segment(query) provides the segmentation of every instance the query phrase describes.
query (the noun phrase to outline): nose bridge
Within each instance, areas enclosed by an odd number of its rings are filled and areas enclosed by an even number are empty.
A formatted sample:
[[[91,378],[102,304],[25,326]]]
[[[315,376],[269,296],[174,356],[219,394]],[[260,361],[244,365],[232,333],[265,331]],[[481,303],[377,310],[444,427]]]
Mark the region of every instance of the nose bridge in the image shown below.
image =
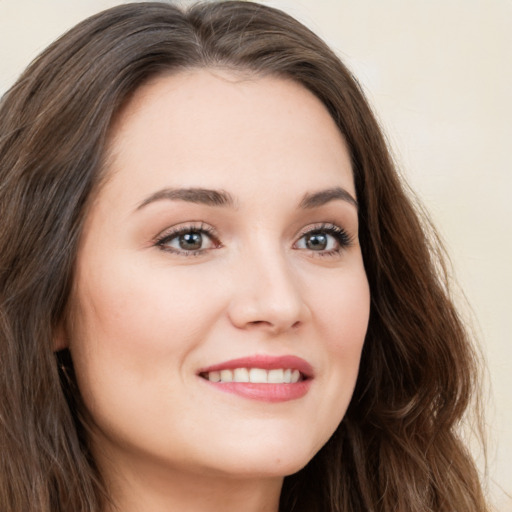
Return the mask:
[[[284,248],[276,240],[272,241],[267,237],[261,236],[259,241],[247,247],[241,253],[237,264],[238,270],[235,285],[235,290],[230,310],[230,315],[233,323],[239,327],[257,326],[268,329],[274,332],[279,332],[295,326],[304,321],[307,315],[307,308],[302,296],[297,279]]]

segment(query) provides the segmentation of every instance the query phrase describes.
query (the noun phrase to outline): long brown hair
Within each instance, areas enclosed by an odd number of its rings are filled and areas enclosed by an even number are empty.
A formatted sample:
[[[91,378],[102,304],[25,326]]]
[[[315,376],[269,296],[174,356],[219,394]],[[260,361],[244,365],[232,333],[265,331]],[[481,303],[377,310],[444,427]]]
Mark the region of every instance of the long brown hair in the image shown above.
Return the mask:
[[[109,129],[117,112],[130,95],[151,77],[190,67],[220,67],[291,78],[313,92],[325,105],[349,144],[360,211],[360,239],[371,292],[371,314],[357,385],[346,416],[333,436],[304,469],[285,478],[281,500],[282,512],[318,511],[441,512],[456,510],[479,512],[487,510],[474,464],[456,431],[475,391],[475,360],[467,334],[449,296],[441,249],[405,193],[376,120],[352,74],[317,36],[281,11],[251,3],[234,1],[196,5],[185,11],[164,3],[135,3],[112,8],[79,24],[40,55],[1,100],[0,115],[0,509],[11,512],[99,512],[108,496],[88,447],[87,427],[81,416],[80,396],[75,384],[69,352],[53,353],[54,334],[61,328],[72,283],[76,251],[88,205],[101,181]]]

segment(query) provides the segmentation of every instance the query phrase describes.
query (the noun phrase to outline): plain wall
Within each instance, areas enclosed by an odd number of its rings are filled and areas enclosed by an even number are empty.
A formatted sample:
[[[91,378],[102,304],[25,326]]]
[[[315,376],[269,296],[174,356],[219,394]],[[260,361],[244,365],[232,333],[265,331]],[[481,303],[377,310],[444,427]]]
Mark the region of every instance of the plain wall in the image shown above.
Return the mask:
[[[512,329],[512,202],[510,198],[512,187],[512,0],[282,0],[265,2],[290,12],[326,39],[359,78],[388,136],[400,168],[431,214],[451,254],[456,276],[473,310],[474,320],[488,363],[492,396],[487,400],[490,449],[489,471],[492,496],[501,512],[511,510],[512,472],[507,466],[512,457],[512,345],[510,333]],[[109,0],[0,0],[0,95],[8,88],[28,62],[61,33],[88,15],[120,2]]]

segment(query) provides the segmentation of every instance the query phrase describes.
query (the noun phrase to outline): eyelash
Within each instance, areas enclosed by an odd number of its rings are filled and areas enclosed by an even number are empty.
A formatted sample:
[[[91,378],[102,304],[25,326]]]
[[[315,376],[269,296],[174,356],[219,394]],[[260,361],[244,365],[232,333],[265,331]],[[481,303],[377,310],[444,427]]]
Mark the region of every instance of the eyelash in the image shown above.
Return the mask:
[[[210,249],[184,250],[178,250],[166,245],[170,241],[188,233],[195,233],[207,236],[212,242],[215,248],[218,248],[222,246],[218,238],[214,229],[210,226],[203,223],[198,224],[191,224],[174,228],[172,228],[161,235],[155,240],[155,245],[164,251],[184,256],[195,256],[203,254]]]
[[[319,234],[326,234],[332,236],[336,241],[338,246],[336,248],[326,251],[320,251],[308,250],[316,257],[331,257],[339,255],[344,250],[352,245],[353,239],[345,229],[333,223],[321,223],[307,228],[301,233],[295,245],[306,236],[318,233]]]
[[[215,248],[223,247],[222,246],[214,229],[206,224],[203,223],[199,224],[191,224],[170,229],[157,237],[154,244],[163,251],[188,257],[201,255],[210,250],[210,248],[193,250],[177,249],[173,248],[166,244],[180,236],[191,233],[196,233],[202,235],[206,235],[211,241]],[[353,240],[346,230],[333,223],[323,223],[309,227],[302,232],[295,243],[294,248],[298,242],[308,235],[319,234],[326,234],[332,236],[335,240],[337,244],[336,248],[326,251],[315,251],[309,248],[309,252],[316,257],[324,257],[335,256],[341,253],[343,250],[352,245]]]

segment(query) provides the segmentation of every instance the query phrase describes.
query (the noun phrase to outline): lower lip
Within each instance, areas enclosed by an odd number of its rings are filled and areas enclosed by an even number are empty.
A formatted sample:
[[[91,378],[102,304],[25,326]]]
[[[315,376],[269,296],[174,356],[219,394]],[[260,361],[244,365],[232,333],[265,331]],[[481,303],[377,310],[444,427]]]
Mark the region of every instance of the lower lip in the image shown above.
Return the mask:
[[[208,384],[218,390],[228,393],[235,394],[248,399],[272,403],[285,402],[299,399],[306,395],[310,387],[312,379],[307,379],[296,383],[282,384],[246,383],[238,383],[232,382],[228,383],[212,382],[206,379],[202,379]]]

